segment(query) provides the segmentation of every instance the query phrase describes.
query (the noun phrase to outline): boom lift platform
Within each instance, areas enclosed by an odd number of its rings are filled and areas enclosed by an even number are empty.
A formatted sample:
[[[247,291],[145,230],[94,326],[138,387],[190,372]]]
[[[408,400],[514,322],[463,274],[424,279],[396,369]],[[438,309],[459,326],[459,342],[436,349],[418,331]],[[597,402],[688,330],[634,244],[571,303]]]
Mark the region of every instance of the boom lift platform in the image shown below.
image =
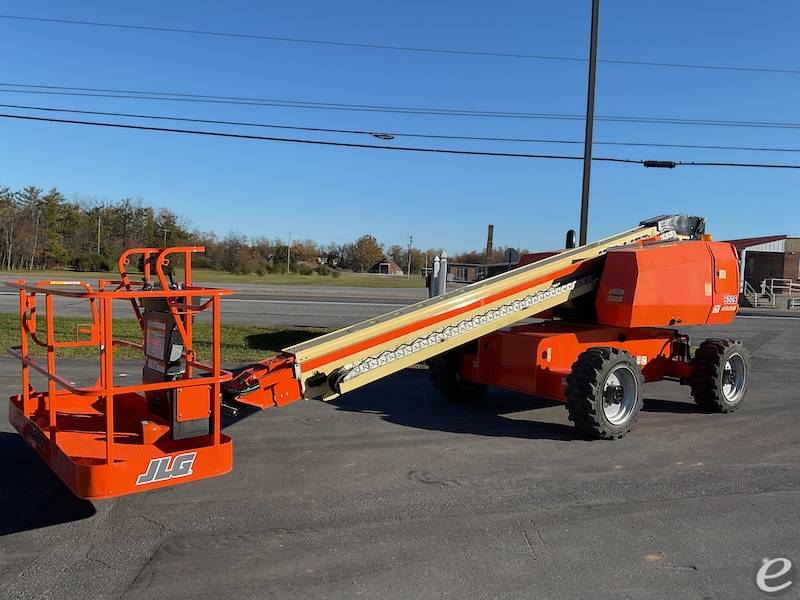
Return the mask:
[[[496,276],[288,348],[279,355],[232,372],[220,368],[220,302],[231,290],[194,287],[191,276],[191,254],[204,248],[130,249],[119,258],[120,281],[101,280],[97,290],[82,282],[9,283],[19,291],[22,344],[8,351],[22,362],[22,393],[10,399],[9,418],[24,438],[77,495],[86,498],[111,497],[224,474],[232,467],[231,439],[220,432],[220,411],[248,404],[262,409],[306,398],[331,399],[417,363],[428,362],[433,384],[450,400],[476,399],[489,386],[498,386],[564,402],[577,429],[593,437],[614,439],[627,434],[639,415],[645,382],[668,379],[689,385],[696,403],[708,411],[731,412],[740,406],[746,394],[750,358],[741,343],[730,340],[705,340],[696,351],[675,325],[729,324],[738,310],[739,268],[732,244],[711,241],[702,218],[674,214],[643,221],[638,227],[588,245],[551,254]],[[55,373],[55,350],[69,346],[95,346],[101,355],[100,374],[94,386],[79,388]],[[88,301],[93,320],[81,341],[58,341],[53,334],[53,298],[61,295]],[[142,383],[116,386],[113,367],[114,348],[124,345],[142,350],[144,359]],[[129,301],[143,333],[138,342],[113,338],[112,306],[115,300]],[[212,315],[211,363],[200,363],[193,348],[192,327],[194,316],[209,309]],[[174,253],[184,257],[185,280],[179,285],[167,279],[164,268]],[[143,257],[144,279],[133,285],[124,267],[135,254]],[[36,298],[44,295],[46,310],[46,335],[36,333]],[[30,383],[31,368],[45,376],[48,389],[37,392]],[[45,348],[48,364],[40,365],[30,354],[31,341]],[[545,319],[541,322],[510,326],[531,316]]]

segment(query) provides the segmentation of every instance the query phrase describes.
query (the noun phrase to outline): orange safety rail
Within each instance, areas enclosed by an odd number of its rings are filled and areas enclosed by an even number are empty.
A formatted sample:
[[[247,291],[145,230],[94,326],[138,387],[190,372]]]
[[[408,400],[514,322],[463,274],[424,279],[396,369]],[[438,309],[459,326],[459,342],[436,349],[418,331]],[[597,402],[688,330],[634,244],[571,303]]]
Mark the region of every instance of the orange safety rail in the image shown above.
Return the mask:
[[[191,281],[191,254],[203,248],[135,249],[146,257],[155,256],[160,290],[149,283],[148,272],[141,284],[133,284],[122,267],[120,281],[101,280],[97,289],[81,281],[10,282],[5,285],[19,291],[21,343],[7,351],[21,362],[22,393],[10,398],[9,417],[12,424],[76,495],[86,498],[111,497],[228,473],[232,465],[232,446],[230,438],[221,433],[220,402],[221,383],[231,380],[231,373],[221,368],[220,343],[220,307],[222,297],[233,293],[226,289],[195,287]],[[184,372],[179,379],[126,385],[119,384],[114,375],[114,357],[117,347],[144,349],[145,340],[115,339],[113,329],[114,300],[130,301],[137,319],[143,324],[138,300],[162,298],[172,314],[183,343]],[[173,390],[192,414],[208,414],[209,434],[174,440],[169,434],[169,423],[149,412],[146,393]],[[96,347],[100,361],[98,378],[92,386],[78,386],[56,371],[57,352],[63,348]],[[60,297],[87,301],[92,321],[78,329],[86,339],[66,340],[56,339],[54,300]],[[193,349],[192,315],[209,310],[212,324],[210,363],[199,362]],[[163,270],[170,254],[183,254],[186,258],[184,284],[171,289]],[[45,378],[46,390],[37,390],[32,384],[32,370]],[[42,346],[47,361],[43,364],[31,355],[35,346]],[[37,300],[44,295],[45,315],[37,315]]]

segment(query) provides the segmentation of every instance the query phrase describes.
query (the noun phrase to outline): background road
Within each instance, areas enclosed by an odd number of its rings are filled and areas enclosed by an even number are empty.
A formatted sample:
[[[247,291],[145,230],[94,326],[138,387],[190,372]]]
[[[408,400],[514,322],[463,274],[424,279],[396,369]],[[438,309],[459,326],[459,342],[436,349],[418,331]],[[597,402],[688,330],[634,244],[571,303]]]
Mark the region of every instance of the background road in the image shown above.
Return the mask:
[[[588,441],[575,434],[561,405],[504,391],[490,391],[484,402],[473,406],[447,405],[433,393],[424,369],[410,369],[330,403],[302,402],[228,422],[226,431],[235,441],[235,471],[225,477],[93,504],[73,498],[0,416],[0,523],[6,535],[0,540],[0,598],[401,598],[755,598],[753,575],[757,561],[766,556],[785,556],[800,564],[800,399],[798,395],[800,321],[789,319],[738,319],[731,327],[702,334],[741,337],[754,354],[750,396],[740,411],[730,415],[698,414],[685,388],[668,382],[647,386],[645,408],[633,433],[616,442]],[[6,395],[19,390],[15,365],[5,358],[0,361],[0,391]],[[86,363],[64,362],[74,378],[90,375]],[[121,365],[130,376],[140,367]]]
[[[223,298],[221,308],[223,323],[271,327],[291,327],[298,326],[338,328],[375,317],[428,298],[427,288],[378,288],[312,285],[237,284],[215,284],[211,287],[231,287],[235,294]],[[63,316],[81,316],[89,318],[89,307],[86,301],[54,297],[56,314]],[[0,313],[18,313],[18,296],[16,292],[0,286]],[[134,318],[128,301],[119,301],[114,303],[114,317]],[[769,316],[769,309],[743,309],[744,316]],[[200,313],[199,320],[210,320],[210,314]],[[6,276],[0,276],[0,284],[12,278]],[[800,319],[800,310],[793,317]],[[782,311],[787,315],[792,316],[792,312]]]
[[[235,284],[227,286],[234,289],[235,295],[223,298],[221,311],[224,323],[265,326],[294,326],[339,327],[371,318],[427,298],[427,290],[423,288],[379,288],[332,286]],[[55,298],[56,314],[64,316],[89,316],[88,301],[80,300]],[[0,286],[0,312],[18,313],[18,294],[12,290]],[[133,314],[127,301],[118,301],[114,306],[115,316],[133,318]],[[209,315],[202,315],[200,319],[209,319]],[[220,283],[214,287],[226,287]]]

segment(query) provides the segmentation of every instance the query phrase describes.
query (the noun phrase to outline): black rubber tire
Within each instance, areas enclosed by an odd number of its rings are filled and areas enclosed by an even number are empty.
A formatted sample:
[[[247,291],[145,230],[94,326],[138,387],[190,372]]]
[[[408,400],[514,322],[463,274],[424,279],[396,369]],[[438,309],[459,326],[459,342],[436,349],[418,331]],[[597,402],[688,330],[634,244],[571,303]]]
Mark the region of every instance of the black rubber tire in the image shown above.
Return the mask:
[[[750,359],[749,354],[741,342],[728,339],[706,339],[698,348],[690,364],[689,384],[691,388],[691,392],[696,404],[706,412],[730,413],[738,409],[743,403],[746,397],[750,370]],[[741,362],[744,367],[744,378],[741,391],[735,398],[729,400],[723,391],[725,383],[725,366],[731,358],[736,356],[741,357]]]
[[[460,403],[477,401],[484,395],[487,386],[462,379],[459,374],[459,364],[461,353],[457,348],[434,357],[428,360],[429,374],[434,387],[448,402]]]
[[[571,373],[567,376],[566,405],[570,419],[579,431],[592,437],[604,439],[617,439],[624,436],[636,422],[643,403],[643,378],[639,366],[629,354],[616,348],[604,347],[591,348],[580,354],[572,366]],[[635,385],[635,399],[631,414],[621,423],[613,423],[607,418],[603,407],[605,384],[609,374],[622,365],[627,366],[632,374]]]

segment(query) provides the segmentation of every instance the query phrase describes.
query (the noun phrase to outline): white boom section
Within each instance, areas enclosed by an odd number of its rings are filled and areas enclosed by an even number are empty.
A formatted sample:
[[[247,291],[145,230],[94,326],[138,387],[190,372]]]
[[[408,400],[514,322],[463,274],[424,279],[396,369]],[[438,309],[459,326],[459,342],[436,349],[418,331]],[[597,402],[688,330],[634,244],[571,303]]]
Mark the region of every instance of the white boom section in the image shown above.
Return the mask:
[[[297,372],[305,397],[329,399],[456,347],[525,318],[530,317],[592,291],[597,286],[600,274],[590,263],[613,247],[629,244],[647,238],[676,238],[676,232],[648,224],[585,246],[569,250],[447,293],[284,349],[295,356]]]

